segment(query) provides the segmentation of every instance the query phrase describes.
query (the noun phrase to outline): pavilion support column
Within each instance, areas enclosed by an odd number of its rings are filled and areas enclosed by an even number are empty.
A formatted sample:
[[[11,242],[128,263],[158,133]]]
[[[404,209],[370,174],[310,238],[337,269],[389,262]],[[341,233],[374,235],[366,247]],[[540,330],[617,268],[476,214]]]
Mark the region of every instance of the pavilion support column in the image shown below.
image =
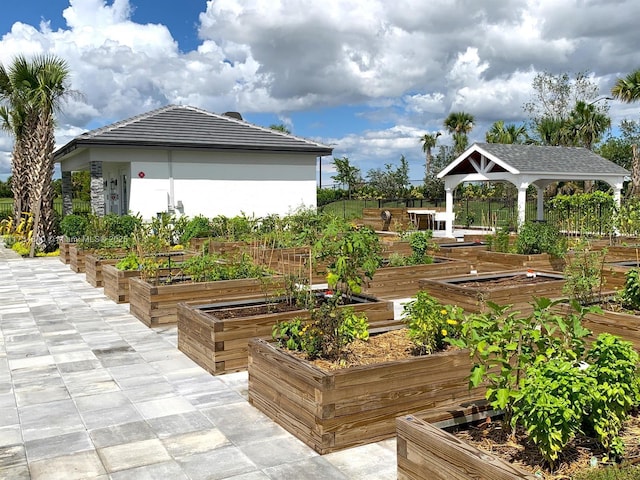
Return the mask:
[[[518,190],[517,204],[518,212],[518,229],[523,225],[525,221],[526,203],[526,194],[529,184],[525,182],[519,185]]]
[[[536,185],[537,199],[537,215],[536,217],[538,221],[543,221],[544,219],[544,188],[541,187]],[[525,196],[525,200],[526,202],[526,198]]]
[[[446,205],[445,210],[446,214],[445,227],[445,235],[448,237],[453,238],[453,231],[454,215],[453,208],[454,204],[453,197],[453,191],[454,189],[452,185],[447,185],[447,182],[445,180],[445,195]]]
[[[105,216],[105,205],[104,186],[102,162],[96,161],[90,161],[90,184],[91,206],[93,214],[100,217]]]
[[[616,183],[613,187],[613,198],[617,211],[619,211],[621,206],[621,194],[623,187],[623,183]],[[615,236],[619,236],[620,232],[616,221],[614,224],[613,231]]]
[[[63,217],[69,215],[73,213],[72,190],[72,171],[62,171],[61,185],[62,195],[62,213]]]

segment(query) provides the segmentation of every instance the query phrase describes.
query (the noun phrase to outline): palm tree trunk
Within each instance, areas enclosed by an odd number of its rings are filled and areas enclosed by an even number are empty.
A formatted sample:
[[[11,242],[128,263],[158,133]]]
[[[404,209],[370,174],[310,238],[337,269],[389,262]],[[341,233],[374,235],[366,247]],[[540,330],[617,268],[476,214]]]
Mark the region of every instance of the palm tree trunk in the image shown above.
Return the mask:
[[[637,144],[632,144],[632,157],[631,180],[631,187],[630,191],[628,195],[632,197],[640,196],[640,157],[638,153],[638,148]]]
[[[12,187],[14,202],[14,221],[16,225],[20,222],[22,212],[29,208],[29,183],[27,175],[28,167],[27,163],[28,159],[25,150],[24,140],[16,140],[13,151],[12,160]]]
[[[36,244],[47,252],[55,242],[54,234],[55,220],[53,209],[53,191],[52,186],[54,138],[53,137],[53,123],[50,115],[43,114],[39,119],[35,130],[36,134],[33,151],[34,155],[31,169],[32,189],[30,193],[33,219],[33,235],[31,245],[30,256],[35,257]]]

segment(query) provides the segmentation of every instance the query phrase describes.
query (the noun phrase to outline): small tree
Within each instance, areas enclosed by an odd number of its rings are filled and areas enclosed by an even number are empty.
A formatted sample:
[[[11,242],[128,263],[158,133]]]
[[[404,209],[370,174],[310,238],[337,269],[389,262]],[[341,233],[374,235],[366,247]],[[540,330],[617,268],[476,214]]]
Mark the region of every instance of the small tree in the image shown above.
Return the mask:
[[[357,184],[361,183],[362,179],[360,169],[351,164],[349,158],[345,156],[346,157],[338,158],[334,157],[332,164],[336,167],[336,175],[330,177],[335,181],[343,185],[346,185],[348,189],[348,195],[350,199],[352,194]]]

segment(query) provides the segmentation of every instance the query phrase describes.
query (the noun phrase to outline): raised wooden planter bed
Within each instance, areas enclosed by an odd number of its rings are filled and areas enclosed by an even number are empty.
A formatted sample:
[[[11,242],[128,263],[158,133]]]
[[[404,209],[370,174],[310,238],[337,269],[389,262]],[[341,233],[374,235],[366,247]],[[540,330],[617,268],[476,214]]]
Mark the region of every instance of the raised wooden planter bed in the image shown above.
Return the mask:
[[[562,289],[565,282],[563,275],[557,272],[536,270],[536,278],[527,283],[521,283],[513,285],[483,286],[482,282],[504,279],[506,283],[511,278],[516,277],[521,278],[527,275],[527,271],[514,271],[510,270],[479,274],[471,274],[433,279],[420,279],[419,284],[421,289],[426,291],[440,301],[446,304],[456,305],[468,312],[482,312],[486,310],[486,302],[490,301],[500,305],[513,305],[514,309],[525,313],[531,310],[531,303],[534,297],[558,298],[562,296]],[[480,285],[470,285],[466,283],[479,280]]]
[[[488,250],[488,245],[481,242],[456,242],[454,243],[446,243],[438,244],[437,249],[431,250],[430,253],[434,255],[465,260],[473,264],[477,262],[479,252]]]
[[[371,280],[366,281],[363,290],[366,294],[381,298],[389,299],[410,297],[416,294],[420,289],[419,281],[424,278],[435,278],[445,276],[468,274],[471,268],[467,261],[443,257],[434,257],[434,263],[430,264],[395,267],[382,267],[377,270]]]
[[[224,255],[231,254],[235,254],[248,249],[248,244],[243,241],[221,241],[210,238],[192,238],[189,242],[188,250],[202,254],[203,250],[209,253],[215,253]]]
[[[203,304],[226,301],[254,298],[261,295],[273,295],[284,287],[283,276],[270,277],[266,282],[258,278],[204,282],[187,282],[163,285],[154,285],[139,278],[129,278],[129,293],[130,313],[149,327],[177,323],[177,303],[195,301]]]
[[[75,244],[71,242],[61,241],[59,243],[59,253],[60,251],[59,257],[60,261],[65,264],[69,264],[70,262],[70,254],[69,250],[70,246]]]
[[[521,470],[491,454],[480,450],[462,441],[453,435],[431,424],[415,415],[402,417],[397,419],[397,452],[398,480],[447,480],[451,479],[462,480],[476,480],[480,479],[503,480],[535,480],[537,477]]]
[[[69,263],[71,270],[77,273],[82,273],[85,271],[85,267],[84,262],[86,251],[75,244],[71,244],[68,249],[69,253]]]
[[[264,304],[264,297],[244,302],[226,302],[209,305],[199,305],[192,302],[178,304],[177,318],[178,326],[178,348],[207,371],[215,375],[238,371],[246,370],[248,359],[248,341],[254,337],[271,338],[272,328],[276,323],[290,320],[296,317],[310,319],[309,310],[295,310],[287,312],[271,313],[234,318],[221,319],[216,317],[216,312],[221,309],[259,304]],[[371,330],[391,328],[403,324],[398,320],[394,320],[393,303],[374,300],[350,305],[357,312],[366,313]]]
[[[140,278],[141,272],[137,270],[131,270],[125,271],[117,269],[114,265],[104,265],[102,268],[102,273],[104,289],[104,294],[116,303],[129,303],[129,278]]]
[[[326,372],[262,339],[254,339],[249,342],[249,402],[302,441],[321,454],[349,447],[375,442],[395,435],[395,417],[435,407],[458,404],[483,398],[485,392],[480,389],[468,390],[468,377],[471,366],[468,350],[450,351],[432,355]]]
[[[498,268],[503,270],[514,269],[531,268],[563,272],[567,262],[565,258],[555,257],[545,253],[541,254],[526,254],[508,253],[488,251],[479,251],[477,254],[477,266],[480,271],[490,271]]]
[[[103,276],[103,269],[105,265],[115,265],[119,260],[119,258],[108,258],[110,259],[102,258],[96,254],[86,254],[84,260],[86,279],[89,284],[95,287],[104,287]]]

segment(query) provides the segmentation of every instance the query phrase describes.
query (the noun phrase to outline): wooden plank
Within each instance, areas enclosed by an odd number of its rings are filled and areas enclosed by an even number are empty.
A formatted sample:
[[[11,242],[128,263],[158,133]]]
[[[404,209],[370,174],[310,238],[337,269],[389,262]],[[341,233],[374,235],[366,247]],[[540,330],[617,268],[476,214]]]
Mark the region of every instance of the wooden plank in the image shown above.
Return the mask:
[[[321,371],[307,362],[278,350],[263,340],[254,339],[249,342],[249,396],[250,402],[292,433],[321,453],[325,453],[347,447],[364,444],[393,436],[395,432],[395,418],[400,414],[451,405],[484,396],[483,389],[469,393],[467,376],[470,368],[468,352],[462,351],[458,355],[468,363],[465,368],[452,368],[450,364],[432,368],[426,357],[406,361],[390,362],[366,368],[354,367],[352,372],[344,372],[352,368],[328,372]],[[431,381],[432,370],[442,369],[441,379],[435,383]],[[317,431],[320,436],[305,435],[305,431]],[[306,424],[306,428],[290,428],[294,424]],[[367,377],[367,383],[360,380],[363,375]],[[309,418],[309,412],[314,412],[313,418]],[[456,378],[446,379],[447,374]]]
[[[398,479],[453,479],[464,480],[477,479],[510,480],[524,479],[535,480],[535,476],[520,470],[509,463],[495,456],[471,446],[449,433],[426,422],[415,416],[407,416],[396,419],[398,442]]]

